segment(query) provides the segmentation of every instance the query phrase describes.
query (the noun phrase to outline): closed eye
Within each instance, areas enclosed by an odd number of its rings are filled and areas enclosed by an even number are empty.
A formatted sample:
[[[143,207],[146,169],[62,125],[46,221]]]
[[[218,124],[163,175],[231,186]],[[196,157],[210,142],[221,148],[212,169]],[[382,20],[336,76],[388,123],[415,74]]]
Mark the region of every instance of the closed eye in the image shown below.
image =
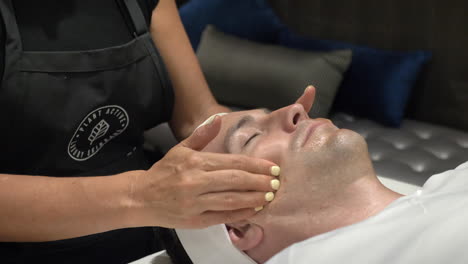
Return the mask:
[[[258,133],[253,134],[246,142],[245,141],[244,147],[248,145],[253,139],[259,135],[261,134]]]

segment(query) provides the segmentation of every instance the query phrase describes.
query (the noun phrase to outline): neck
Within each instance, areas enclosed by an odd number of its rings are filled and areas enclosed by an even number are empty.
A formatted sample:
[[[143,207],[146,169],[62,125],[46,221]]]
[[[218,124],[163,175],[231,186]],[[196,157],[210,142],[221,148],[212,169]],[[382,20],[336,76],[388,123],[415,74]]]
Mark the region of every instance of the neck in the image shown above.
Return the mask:
[[[387,206],[402,195],[394,192],[382,185],[375,175],[367,177],[362,177],[349,184],[338,192],[329,193],[326,197],[319,197],[309,194],[308,199],[304,201],[299,201],[295,204],[301,209],[284,210],[283,213],[271,214],[264,219],[267,223],[268,228],[265,228],[265,242],[255,251],[259,252],[268,251],[278,252],[291,244],[346,226],[359,222],[379,213]],[[258,260],[261,264],[268,259],[263,254],[259,254]],[[253,251],[249,255],[255,255]]]
[[[307,209],[298,211],[296,216],[284,216],[289,219],[276,219],[279,224],[283,225],[283,228],[291,233],[291,220],[295,218],[294,225],[296,227],[293,232],[298,242],[299,241],[346,226],[359,222],[379,213],[392,202],[403,195],[394,192],[382,185],[374,175],[373,177],[363,177],[350,184],[345,188],[316,200],[312,199],[308,201]]]

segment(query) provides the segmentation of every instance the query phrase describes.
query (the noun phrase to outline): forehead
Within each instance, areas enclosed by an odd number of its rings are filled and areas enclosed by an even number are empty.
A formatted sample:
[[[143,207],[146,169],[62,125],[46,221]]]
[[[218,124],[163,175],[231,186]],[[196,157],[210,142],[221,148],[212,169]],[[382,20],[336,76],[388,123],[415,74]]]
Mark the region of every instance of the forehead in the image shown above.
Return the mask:
[[[233,125],[240,120],[246,116],[258,117],[266,114],[267,110],[263,109],[255,109],[251,110],[247,110],[243,111],[232,112],[222,117],[222,129],[225,129]]]
[[[204,151],[221,153],[225,152],[223,147],[224,141],[227,135],[228,131],[246,116],[252,116],[253,118],[260,117],[266,115],[267,110],[263,109],[256,109],[252,110],[248,110],[244,111],[232,112],[228,114],[221,117],[222,122],[220,130],[218,134],[203,150]]]

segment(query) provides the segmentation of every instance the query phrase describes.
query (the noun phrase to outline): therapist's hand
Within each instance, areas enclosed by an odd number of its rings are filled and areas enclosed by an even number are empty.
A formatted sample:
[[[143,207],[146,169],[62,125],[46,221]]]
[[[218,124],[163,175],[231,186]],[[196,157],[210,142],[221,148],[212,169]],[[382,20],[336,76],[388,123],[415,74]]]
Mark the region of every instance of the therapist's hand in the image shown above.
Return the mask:
[[[133,183],[133,202],[139,209],[137,215],[139,221],[134,226],[159,226],[173,228],[201,228],[216,224],[240,221],[255,215],[255,208],[266,204],[265,193],[273,190],[270,183],[274,177],[270,176],[271,167],[277,165],[269,161],[240,155],[200,152],[219,132],[221,125],[221,118],[216,117],[213,122],[197,129],[192,135],[169,151],[164,158],[154,164],[152,168],[136,177]]]

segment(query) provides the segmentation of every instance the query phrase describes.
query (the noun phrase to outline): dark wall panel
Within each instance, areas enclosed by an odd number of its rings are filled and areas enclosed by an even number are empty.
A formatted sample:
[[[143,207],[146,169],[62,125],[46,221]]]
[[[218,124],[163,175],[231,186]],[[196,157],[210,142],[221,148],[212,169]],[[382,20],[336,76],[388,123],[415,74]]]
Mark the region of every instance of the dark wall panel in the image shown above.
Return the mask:
[[[284,23],[301,35],[345,41],[387,49],[400,50],[425,49],[430,50],[434,53],[433,59],[425,71],[414,91],[407,112],[409,117],[421,120],[434,122],[468,130],[468,1],[462,0],[441,1],[437,0],[398,0],[386,1],[364,0],[343,1],[333,0],[270,0],[271,4]]]
[[[362,0],[345,1],[341,0],[269,0],[272,6],[282,21],[299,34],[307,36],[344,41],[386,49],[399,50],[425,49],[433,52],[434,56],[414,90],[407,111],[407,117],[447,125],[468,130],[468,0],[452,0],[448,1],[434,0],[392,0],[388,1]],[[186,0],[177,0],[178,5],[187,2]]]

